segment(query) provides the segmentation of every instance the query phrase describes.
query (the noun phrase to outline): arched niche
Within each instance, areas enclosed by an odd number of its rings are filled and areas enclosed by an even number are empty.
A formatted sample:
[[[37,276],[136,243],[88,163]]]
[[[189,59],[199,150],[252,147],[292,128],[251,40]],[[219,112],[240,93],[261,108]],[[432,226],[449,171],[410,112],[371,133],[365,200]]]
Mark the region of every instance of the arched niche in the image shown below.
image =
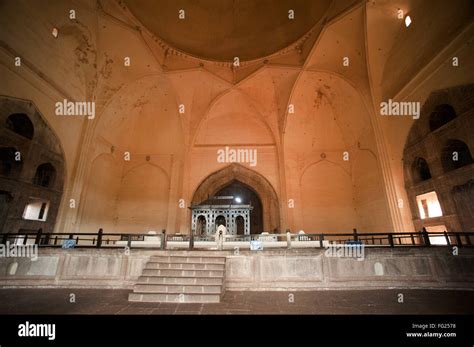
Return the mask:
[[[261,199],[257,192],[250,186],[237,180],[232,180],[225,186],[217,191],[212,195],[219,196],[233,196],[239,199],[242,204],[249,204],[253,206],[252,210],[250,214],[250,234],[256,234],[264,232],[263,219],[263,208]]]
[[[234,181],[239,181],[252,189],[261,199],[263,212],[263,230],[271,232],[276,231],[280,231],[280,222],[279,199],[274,189],[267,179],[260,174],[241,165],[237,164],[232,164],[224,168],[207,176],[198,186],[195,190],[192,200],[192,204],[198,204],[205,200],[210,196],[214,195]]]
[[[22,113],[16,113],[12,114],[7,118],[6,123],[7,128],[20,135],[28,139],[33,139],[34,133],[34,125],[26,114]]]
[[[441,162],[444,172],[449,172],[467,165],[471,164],[473,161],[471,153],[467,144],[462,141],[454,139],[449,139],[445,144],[442,150],[441,157]]]
[[[427,180],[432,178],[431,173],[428,164],[424,158],[418,157],[413,161],[411,168],[413,183],[419,183]]]
[[[434,111],[431,113],[429,121],[430,130],[433,131],[441,127],[456,118],[456,113],[454,109],[451,105],[447,104],[442,104],[435,107]]]

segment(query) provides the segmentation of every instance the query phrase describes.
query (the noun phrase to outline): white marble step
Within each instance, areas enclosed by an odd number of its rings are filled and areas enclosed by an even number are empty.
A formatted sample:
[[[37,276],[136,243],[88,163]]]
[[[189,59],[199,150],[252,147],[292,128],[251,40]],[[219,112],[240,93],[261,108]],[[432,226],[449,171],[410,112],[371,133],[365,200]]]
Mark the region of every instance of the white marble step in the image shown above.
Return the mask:
[[[172,262],[174,263],[154,262],[147,262],[145,269],[163,269],[186,270],[221,270],[221,271],[225,270],[225,263],[193,263],[188,262],[184,263],[180,263]]]
[[[134,293],[170,293],[177,294],[175,293],[194,294],[222,294],[222,285],[179,285],[157,284],[136,284],[134,289]]]
[[[140,276],[138,280],[137,284],[166,284],[189,285],[222,285],[225,280],[221,277],[182,277],[160,276]]]

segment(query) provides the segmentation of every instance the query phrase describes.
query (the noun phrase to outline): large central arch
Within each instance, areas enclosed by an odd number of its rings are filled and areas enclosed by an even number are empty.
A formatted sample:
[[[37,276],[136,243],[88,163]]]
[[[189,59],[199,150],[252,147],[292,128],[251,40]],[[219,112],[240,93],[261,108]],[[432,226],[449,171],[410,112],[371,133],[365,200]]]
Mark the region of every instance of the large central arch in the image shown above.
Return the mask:
[[[197,205],[219,191],[233,181],[238,181],[243,183],[253,189],[258,195],[262,203],[263,211],[263,230],[269,232],[280,231],[279,201],[275,190],[265,177],[260,174],[241,165],[235,163],[226,167],[207,176],[198,186],[193,194],[192,203]]]

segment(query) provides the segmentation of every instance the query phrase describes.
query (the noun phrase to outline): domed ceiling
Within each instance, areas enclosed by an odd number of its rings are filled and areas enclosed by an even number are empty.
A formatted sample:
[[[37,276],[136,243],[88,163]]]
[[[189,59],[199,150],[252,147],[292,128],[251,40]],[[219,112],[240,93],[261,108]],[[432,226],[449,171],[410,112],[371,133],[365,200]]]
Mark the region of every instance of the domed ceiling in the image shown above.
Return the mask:
[[[125,0],[126,5],[131,12],[148,30],[171,46],[193,56],[208,60],[221,61],[231,61],[237,56],[241,61],[262,58],[278,51],[295,42],[305,34],[326,15],[333,0],[222,0],[218,1],[206,0]],[[289,10],[294,10],[295,20],[288,19]],[[185,19],[179,19],[179,10],[185,10]]]

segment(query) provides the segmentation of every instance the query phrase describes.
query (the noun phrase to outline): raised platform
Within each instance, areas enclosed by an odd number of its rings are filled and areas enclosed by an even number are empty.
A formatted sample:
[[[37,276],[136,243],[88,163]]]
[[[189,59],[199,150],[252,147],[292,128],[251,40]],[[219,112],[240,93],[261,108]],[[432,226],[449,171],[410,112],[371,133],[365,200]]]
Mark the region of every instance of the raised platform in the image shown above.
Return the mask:
[[[252,251],[240,251],[239,255],[231,251],[179,251],[133,250],[127,256],[124,250],[114,249],[41,249],[37,261],[33,261],[29,258],[0,258],[0,287],[17,287],[112,288],[133,289],[151,257],[158,256],[226,256],[225,276],[226,290],[308,290],[331,289],[421,288],[458,289],[474,289],[474,248],[459,248],[459,255],[452,255],[450,247],[417,247],[415,248],[366,248],[363,260],[351,258],[327,257],[324,249],[303,249]],[[170,268],[166,271],[185,271]]]

